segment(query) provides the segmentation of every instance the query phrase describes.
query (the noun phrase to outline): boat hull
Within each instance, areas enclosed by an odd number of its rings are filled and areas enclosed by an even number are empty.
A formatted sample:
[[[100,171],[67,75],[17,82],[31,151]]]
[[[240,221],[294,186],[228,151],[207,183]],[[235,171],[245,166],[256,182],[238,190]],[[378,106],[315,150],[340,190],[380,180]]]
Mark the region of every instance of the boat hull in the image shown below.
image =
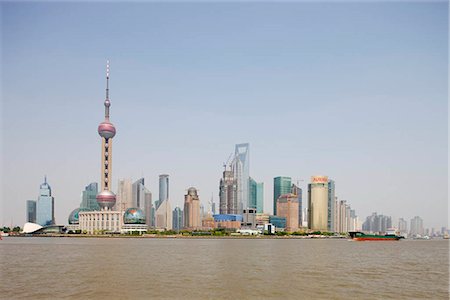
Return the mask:
[[[351,239],[357,241],[397,241],[404,237],[401,236],[393,235],[381,235],[367,234],[360,232],[349,232]]]

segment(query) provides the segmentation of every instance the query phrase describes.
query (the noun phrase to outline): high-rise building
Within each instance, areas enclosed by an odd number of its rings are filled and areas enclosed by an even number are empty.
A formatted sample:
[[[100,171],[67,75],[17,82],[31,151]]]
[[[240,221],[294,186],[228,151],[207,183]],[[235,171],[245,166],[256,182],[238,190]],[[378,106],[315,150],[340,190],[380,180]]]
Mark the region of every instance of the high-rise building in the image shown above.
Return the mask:
[[[281,195],[286,194],[291,192],[291,178],[289,177],[284,177],[280,176],[274,178],[274,188],[273,209],[273,214],[277,216],[277,206],[276,204],[277,200]]]
[[[145,210],[145,191],[146,189],[144,184],[145,184],[144,178],[141,178],[132,184],[132,206],[136,208],[141,208],[139,209]]]
[[[160,229],[171,230],[173,225],[172,218],[172,211],[169,199],[165,199],[167,200],[161,202],[155,213],[155,227]]]
[[[152,193],[146,188],[144,188],[144,203],[145,209],[146,223],[148,227],[150,227],[154,226],[154,224],[152,218],[152,211],[153,213],[152,207],[153,209],[152,200]]]
[[[257,183],[256,190],[256,207],[257,213],[263,213],[264,209],[264,184],[262,181],[261,183]]]
[[[295,195],[296,195],[298,204],[298,226],[299,228],[303,227],[303,208],[302,193],[302,189],[296,185],[294,184],[292,184],[291,189],[291,193]]]
[[[380,215],[378,215],[375,211],[372,215],[367,217],[365,222],[363,223],[362,228],[364,231],[378,233],[385,233],[387,230],[392,228],[392,219],[390,216]]]
[[[200,202],[199,197],[197,191],[194,187],[190,187],[185,197],[184,206],[184,228],[192,230],[199,229],[201,226],[201,219]]]
[[[248,208],[243,210],[243,216],[242,227],[245,228],[255,228],[257,224],[256,219],[256,208]]]
[[[183,228],[183,211],[177,206],[173,211],[172,221],[173,225],[172,224],[172,229],[178,232],[179,231]]]
[[[406,220],[402,218],[400,218],[398,224],[398,232],[401,234],[407,234],[408,232],[408,225]]]
[[[220,181],[219,192],[220,201],[219,206],[219,214],[238,214],[237,190],[237,182],[232,171],[227,171],[226,168],[223,173],[223,177]]]
[[[312,230],[323,231],[328,231],[328,176],[311,176],[311,182],[308,186],[308,228]]]
[[[115,210],[122,211],[124,211],[130,208],[134,207],[133,200],[133,187],[131,179],[120,179],[118,183],[118,191],[117,200],[118,200],[115,206]]]
[[[36,201],[32,200],[27,200],[26,204],[27,206],[27,222],[36,223]]]
[[[105,111],[105,118],[103,122],[98,126],[98,132],[101,137],[102,141],[102,154],[101,185],[101,192],[97,196],[97,201],[99,205],[101,210],[111,210],[114,206],[116,202],[116,198],[115,194],[111,191],[112,167],[112,140],[116,133],[116,129],[110,121],[110,109],[111,103],[109,97],[109,62],[107,63],[106,86],[106,98],[104,103]]]
[[[328,206],[327,229],[330,233],[331,232],[335,231],[335,184],[334,180],[329,179],[328,182]]]
[[[344,233],[351,231],[359,230],[358,219],[355,210],[351,209],[350,205],[344,200],[338,201],[337,197],[335,197],[335,223],[334,230],[335,232]]]
[[[165,174],[161,174],[160,176],[159,174],[159,199],[158,206],[156,206],[156,209],[158,209],[159,205],[164,201],[169,199],[169,175]]]
[[[100,208],[97,202],[96,195],[97,197],[98,191],[98,185],[95,181],[86,186],[84,191],[82,193],[82,201],[80,207],[81,208],[91,210],[99,210]]]
[[[418,216],[416,216],[410,220],[410,235],[413,236],[423,236],[425,232],[424,229],[423,223],[423,219]]]
[[[249,182],[249,208],[251,208],[256,209],[258,213],[262,213],[263,211],[263,201],[264,203],[263,192],[264,187],[263,183],[257,183],[254,179],[250,177]]]
[[[277,216],[286,218],[286,225],[285,229],[289,232],[294,232],[298,230],[299,222],[298,218],[299,216],[299,210],[298,195],[290,193],[288,194],[284,194],[279,197],[277,201]]]
[[[237,182],[237,191],[238,213],[242,215],[243,209],[250,207],[249,206],[249,147],[249,143],[244,143],[235,145],[235,154],[232,166],[232,170],[235,178]]]
[[[55,224],[54,211],[54,197],[52,197],[51,186],[47,183],[47,179],[45,176],[44,183],[40,185],[40,191],[38,199],[36,205],[36,220],[38,224],[42,226],[46,226]]]

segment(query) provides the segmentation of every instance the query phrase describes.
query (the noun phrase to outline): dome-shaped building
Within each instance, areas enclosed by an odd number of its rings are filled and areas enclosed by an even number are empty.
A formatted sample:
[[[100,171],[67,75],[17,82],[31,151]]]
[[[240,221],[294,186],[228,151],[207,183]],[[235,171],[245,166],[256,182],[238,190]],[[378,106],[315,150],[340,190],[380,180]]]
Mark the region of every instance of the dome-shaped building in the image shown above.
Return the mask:
[[[90,209],[86,208],[75,208],[70,214],[68,218],[68,223],[71,225],[75,224],[79,224],[79,212],[82,211],[90,211]]]
[[[145,214],[144,213],[141,209],[137,208],[129,208],[125,211],[123,219],[125,225],[126,224],[145,224],[146,222]]]

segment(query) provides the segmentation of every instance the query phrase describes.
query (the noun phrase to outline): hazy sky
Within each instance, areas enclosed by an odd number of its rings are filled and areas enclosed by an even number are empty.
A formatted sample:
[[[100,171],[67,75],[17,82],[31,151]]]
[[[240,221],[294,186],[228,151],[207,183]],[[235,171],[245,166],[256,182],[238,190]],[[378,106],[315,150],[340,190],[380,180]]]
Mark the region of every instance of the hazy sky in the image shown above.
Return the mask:
[[[387,2],[356,3],[159,3],[1,3],[2,53],[2,184],[0,225],[24,225],[27,200],[37,198],[45,173],[53,190],[57,224],[66,224],[69,213],[81,203],[81,192],[86,185],[100,178],[101,141],[96,128],[103,119],[105,60],[111,59],[111,119],[118,131],[113,143],[113,191],[119,178],[137,179],[143,176],[156,201],[158,197],[158,174],[170,174],[170,198],[173,207],[182,206],[184,193],[189,186],[197,186],[202,201],[206,202],[212,195],[218,203],[218,185],[225,161],[237,143],[250,142],[250,175],[265,186],[265,211],[272,212],[273,176],[291,176],[305,190],[311,175],[327,175],[336,181],[336,192],[339,199],[348,201],[362,220],[373,212],[409,219],[417,215],[423,218],[426,226],[435,227],[446,226],[448,213],[447,164],[448,2],[443,1],[430,3]]]

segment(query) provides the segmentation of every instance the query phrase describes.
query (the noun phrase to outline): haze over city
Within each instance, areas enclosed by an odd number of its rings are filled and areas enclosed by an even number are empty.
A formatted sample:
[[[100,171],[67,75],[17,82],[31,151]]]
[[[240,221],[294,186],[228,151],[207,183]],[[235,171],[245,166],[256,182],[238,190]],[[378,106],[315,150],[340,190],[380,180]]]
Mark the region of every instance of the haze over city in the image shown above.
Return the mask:
[[[336,195],[351,204],[362,221],[373,212],[409,219],[417,215],[424,219],[425,226],[439,228],[448,224],[447,125],[448,10],[445,1],[431,4],[407,3],[213,3],[2,3],[2,209],[0,225],[22,225],[25,221],[25,200],[36,199],[45,174],[51,186],[55,202],[56,223],[66,224],[68,215],[81,201],[80,194],[86,185],[100,180],[100,141],[96,130],[103,117],[106,58],[111,60],[111,120],[117,129],[114,145],[113,191],[119,179],[145,177],[146,185],[157,199],[159,174],[169,174],[171,207],[181,206],[188,187],[195,186],[204,205],[212,196],[218,204],[218,186],[224,164],[237,143],[250,143],[250,176],[264,184],[264,210],[272,213],[273,177],[290,176],[305,191],[311,175],[327,175],[336,182]]]

